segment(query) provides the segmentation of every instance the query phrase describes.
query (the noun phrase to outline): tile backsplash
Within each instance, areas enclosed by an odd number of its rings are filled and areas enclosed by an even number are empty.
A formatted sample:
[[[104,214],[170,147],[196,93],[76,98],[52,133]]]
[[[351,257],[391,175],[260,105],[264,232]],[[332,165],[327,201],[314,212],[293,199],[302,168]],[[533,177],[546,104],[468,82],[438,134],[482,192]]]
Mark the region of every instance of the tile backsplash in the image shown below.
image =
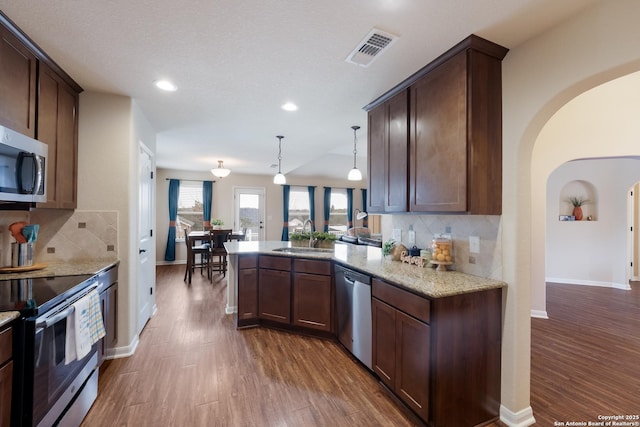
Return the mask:
[[[118,211],[76,211],[45,209],[37,209],[29,212],[0,212],[0,263],[4,266],[11,265],[10,245],[14,240],[8,230],[9,224],[18,221],[25,221],[34,224],[39,224],[40,228],[35,246],[34,262],[62,262],[96,260],[118,260]]]
[[[434,234],[444,233],[449,231],[452,236],[455,261],[451,268],[464,273],[501,280],[502,274],[501,216],[463,215],[383,215],[381,221],[383,241],[392,238],[394,229],[402,230],[402,243],[409,248],[409,230],[411,226],[415,234],[415,245],[422,249],[430,246]],[[479,236],[479,253],[470,253],[469,236]]]

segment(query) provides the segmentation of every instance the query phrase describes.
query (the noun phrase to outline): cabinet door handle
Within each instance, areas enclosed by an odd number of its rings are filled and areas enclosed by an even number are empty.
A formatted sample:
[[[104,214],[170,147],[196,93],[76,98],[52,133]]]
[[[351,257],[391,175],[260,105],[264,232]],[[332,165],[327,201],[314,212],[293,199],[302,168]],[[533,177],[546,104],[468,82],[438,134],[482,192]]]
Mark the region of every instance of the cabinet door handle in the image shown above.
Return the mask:
[[[144,249],[139,249],[139,254],[144,253],[147,251]]]

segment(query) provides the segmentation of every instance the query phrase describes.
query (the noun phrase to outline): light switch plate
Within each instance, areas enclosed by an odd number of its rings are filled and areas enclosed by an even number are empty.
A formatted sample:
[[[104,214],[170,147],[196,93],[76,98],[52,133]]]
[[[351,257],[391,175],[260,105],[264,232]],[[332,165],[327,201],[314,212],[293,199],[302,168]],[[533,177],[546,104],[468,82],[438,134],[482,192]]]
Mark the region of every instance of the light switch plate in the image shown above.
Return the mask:
[[[393,229],[393,234],[392,238],[397,242],[401,242],[402,240],[402,229],[395,228],[397,229]]]
[[[474,253],[476,254],[480,252],[480,240],[478,236],[469,236],[469,251],[470,253]]]

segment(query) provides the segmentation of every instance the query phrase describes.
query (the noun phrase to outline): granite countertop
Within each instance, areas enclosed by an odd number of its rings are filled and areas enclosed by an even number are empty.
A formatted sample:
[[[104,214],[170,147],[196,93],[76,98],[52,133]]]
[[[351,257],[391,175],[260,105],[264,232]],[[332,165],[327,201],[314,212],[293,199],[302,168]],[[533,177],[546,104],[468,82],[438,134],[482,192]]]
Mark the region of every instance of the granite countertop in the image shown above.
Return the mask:
[[[119,261],[115,260],[108,261],[103,259],[102,261],[82,261],[56,262],[48,263],[44,269],[35,270],[26,272],[12,273],[0,273],[0,280],[47,277],[64,276],[91,274],[96,274],[110,267],[119,263]]]
[[[16,311],[10,311],[6,312],[0,312],[0,328],[20,316],[20,312]]]
[[[437,298],[498,288],[507,287],[504,282],[454,271],[438,272],[434,268],[422,267],[384,258],[380,248],[368,246],[345,244],[336,242],[334,252],[300,253],[277,252],[273,249],[285,247],[291,247],[290,242],[274,241],[258,241],[252,242],[240,241],[224,243],[228,253],[233,255],[257,253],[278,256],[310,258],[332,260],[347,267],[353,268],[362,272],[388,281],[432,298]]]

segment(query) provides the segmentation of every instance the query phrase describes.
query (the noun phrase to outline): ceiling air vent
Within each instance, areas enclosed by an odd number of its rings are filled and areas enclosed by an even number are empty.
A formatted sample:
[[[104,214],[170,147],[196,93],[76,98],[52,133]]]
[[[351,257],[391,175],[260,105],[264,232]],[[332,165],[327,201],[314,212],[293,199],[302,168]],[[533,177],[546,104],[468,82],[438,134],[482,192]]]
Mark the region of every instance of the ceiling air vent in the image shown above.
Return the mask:
[[[345,61],[351,63],[364,67],[368,67],[377,57],[381,55],[383,51],[394,43],[398,37],[394,35],[374,28],[358,45],[348,56]]]

